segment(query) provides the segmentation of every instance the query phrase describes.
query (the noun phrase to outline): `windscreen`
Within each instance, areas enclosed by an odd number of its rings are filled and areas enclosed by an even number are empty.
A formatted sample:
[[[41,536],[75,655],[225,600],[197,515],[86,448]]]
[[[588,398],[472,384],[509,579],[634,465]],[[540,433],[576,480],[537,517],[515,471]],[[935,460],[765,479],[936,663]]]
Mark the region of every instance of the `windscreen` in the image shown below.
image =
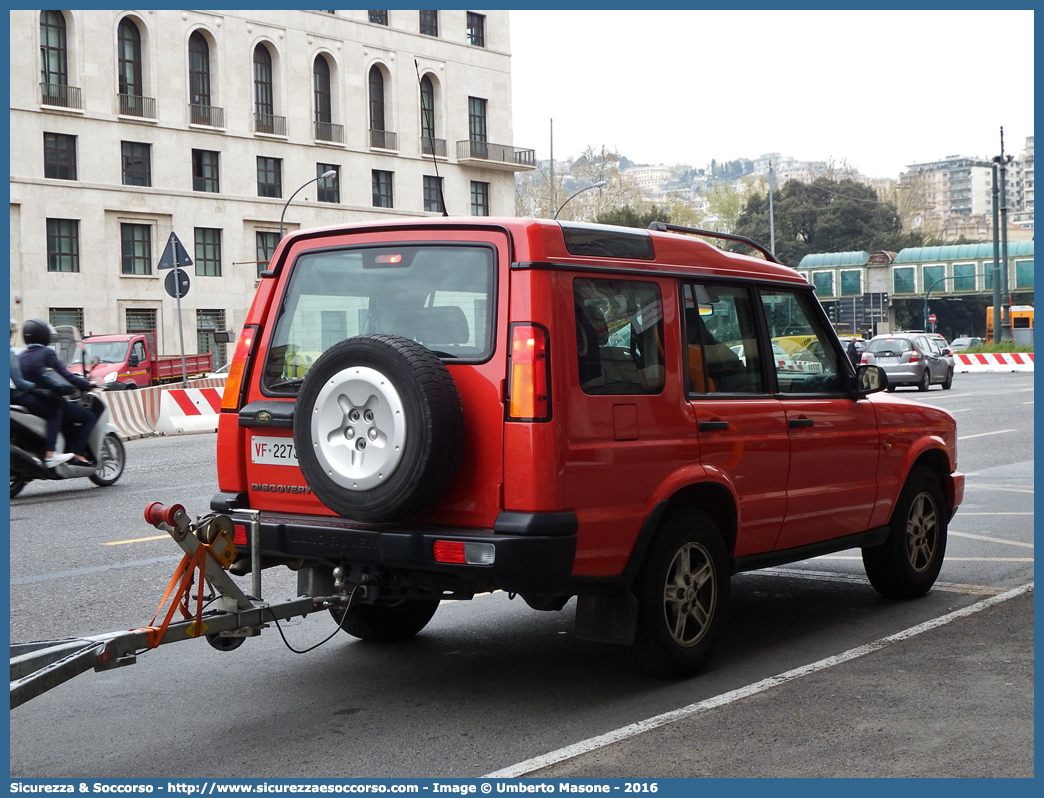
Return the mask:
[[[374,333],[400,336],[419,342],[441,357],[476,362],[490,357],[492,346],[495,249],[487,245],[422,245],[363,247],[318,251],[300,256],[294,262],[265,364],[264,383],[268,389],[295,391],[313,363],[332,345],[355,336]]]
[[[95,358],[100,363],[120,363],[125,362],[129,341],[110,341],[108,342],[89,342],[84,344],[85,350],[85,356],[88,363],[93,362]]]

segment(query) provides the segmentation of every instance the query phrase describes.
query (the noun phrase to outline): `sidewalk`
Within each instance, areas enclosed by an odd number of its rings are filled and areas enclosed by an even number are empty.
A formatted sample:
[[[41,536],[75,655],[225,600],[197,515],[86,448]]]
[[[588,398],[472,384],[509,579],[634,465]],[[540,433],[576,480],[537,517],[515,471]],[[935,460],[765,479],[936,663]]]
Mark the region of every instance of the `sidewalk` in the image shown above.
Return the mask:
[[[1005,602],[862,657],[528,774],[534,778],[663,777],[875,777],[1034,777],[1033,676],[1033,590]]]

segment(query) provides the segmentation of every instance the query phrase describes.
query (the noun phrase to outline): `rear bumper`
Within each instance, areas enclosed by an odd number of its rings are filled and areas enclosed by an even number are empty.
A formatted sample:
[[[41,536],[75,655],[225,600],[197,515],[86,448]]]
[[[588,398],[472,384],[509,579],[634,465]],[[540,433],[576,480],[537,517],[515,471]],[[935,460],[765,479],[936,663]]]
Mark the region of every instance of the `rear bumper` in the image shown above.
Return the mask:
[[[386,569],[444,576],[448,584],[471,583],[477,590],[500,589],[506,591],[555,595],[570,591],[577,542],[575,514],[562,513],[521,516],[505,513],[508,523],[498,522],[493,529],[480,529],[408,524],[365,524],[334,517],[317,517],[261,512],[260,517],[260,552],[263,557],[284,560],[324,561],[335,564],[341,561]],[[435,541],[491,544],[495,553],[491,565],[479,565],[437,562],[434,555]],[[250,515],[232,510],[229,515],[238,527],[245,527],[248,537],[251,524]],[[249,538],[244,545],[237,527],[237,549],[242,558],[250,558]],[[519,519],[532,518],[531,524]]]

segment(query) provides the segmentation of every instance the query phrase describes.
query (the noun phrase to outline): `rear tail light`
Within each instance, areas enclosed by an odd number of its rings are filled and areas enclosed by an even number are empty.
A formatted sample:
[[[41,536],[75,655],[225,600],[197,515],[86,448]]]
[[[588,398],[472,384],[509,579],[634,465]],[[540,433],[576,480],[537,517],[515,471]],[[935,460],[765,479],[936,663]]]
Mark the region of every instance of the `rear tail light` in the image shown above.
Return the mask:
[[[551,419],[549,336],[547,330],[539,325],[528,323],[512,324],[511,331],[511,346],[509,367],[508,404],[508,418],[513,420],[530,421],[547,421]]]
[[[862,353],[860,363],[863,364],[868,364],[868,358],[866,353]]]
[[[240,334],[226,381],[220,410],[238,410],[241,405],[242,393],[245,386],[244,381],[246,365],[260,331],[260,327],[256,325],[246,325]]]
[[[909,361],[910,363],[919,362],[921,355],[917,350],[913,350],[910,355]]]
[[[494,543],[436,540],[433,544],[433,555],[436,562],[455,564],[484,565],[493,565],[495,561],[495,547]]]

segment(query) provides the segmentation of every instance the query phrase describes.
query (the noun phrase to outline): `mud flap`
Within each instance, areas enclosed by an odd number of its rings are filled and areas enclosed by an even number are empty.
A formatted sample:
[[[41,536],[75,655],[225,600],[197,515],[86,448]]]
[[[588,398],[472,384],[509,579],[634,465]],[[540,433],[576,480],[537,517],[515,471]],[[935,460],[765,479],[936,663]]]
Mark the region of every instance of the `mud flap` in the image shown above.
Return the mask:
[[[607,596],[597,595],[580,595],[577,599],[574,633],[580,639],[624,645],[634,644],[638,614],[638,600],[628,588]]]

